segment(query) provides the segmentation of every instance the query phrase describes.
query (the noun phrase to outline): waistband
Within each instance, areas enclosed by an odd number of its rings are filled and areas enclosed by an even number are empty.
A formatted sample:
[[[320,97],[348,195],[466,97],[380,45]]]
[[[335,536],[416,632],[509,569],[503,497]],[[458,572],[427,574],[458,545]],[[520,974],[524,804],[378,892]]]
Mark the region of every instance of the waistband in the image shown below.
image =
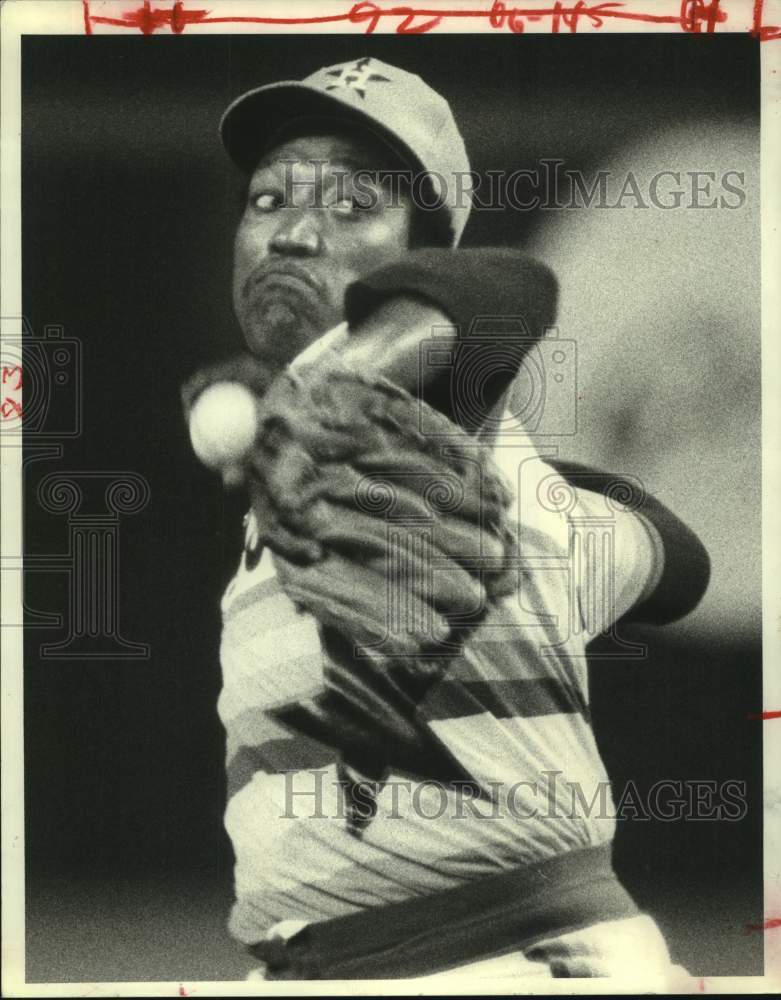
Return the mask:
[[[272,938],[249,947],[252,954],[266,964],[266,979],[276,980],[404,978],[442,971],[468,961],[526,948],[546,937],[566,933],[595,923],[635,916],[639,911],[613,871],[611,844],[576,851],[535,864],[489,876],[445,892],[379,907],[374,907],[325,921],[309,924],[288,940]]]

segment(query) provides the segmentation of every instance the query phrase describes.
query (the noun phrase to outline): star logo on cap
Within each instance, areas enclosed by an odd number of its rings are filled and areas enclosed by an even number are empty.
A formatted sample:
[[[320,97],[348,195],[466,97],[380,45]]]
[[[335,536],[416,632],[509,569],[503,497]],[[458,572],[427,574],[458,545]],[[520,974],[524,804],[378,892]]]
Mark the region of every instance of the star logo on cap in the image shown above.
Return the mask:
[[[337,79],[326,87],[327,91],[345,88],[354,89],[365,100],[365,89],[367,84],[373,82],[390,82],[388,78],[376,73],[373,73],[369,67],[370,57],[364,57],[351,65],[328,71],[328,75]]]

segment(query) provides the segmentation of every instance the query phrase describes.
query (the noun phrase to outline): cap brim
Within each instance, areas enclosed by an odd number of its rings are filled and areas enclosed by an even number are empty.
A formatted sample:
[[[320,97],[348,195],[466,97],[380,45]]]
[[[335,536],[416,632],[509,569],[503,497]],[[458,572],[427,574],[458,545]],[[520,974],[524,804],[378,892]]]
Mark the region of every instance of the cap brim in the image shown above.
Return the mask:
[[[331,95],[300,81],[282,81],[257,88],[242,95],[227,108],[220,122],[219,130],[223,145],[234,163],[245,173],[251,173],[279,129],[295,119],[321,116],[334,118],[361,125],[394,150],[403,161],[417,169],[423,169],[420,160],[401,138],[371,115],[360,110]]]

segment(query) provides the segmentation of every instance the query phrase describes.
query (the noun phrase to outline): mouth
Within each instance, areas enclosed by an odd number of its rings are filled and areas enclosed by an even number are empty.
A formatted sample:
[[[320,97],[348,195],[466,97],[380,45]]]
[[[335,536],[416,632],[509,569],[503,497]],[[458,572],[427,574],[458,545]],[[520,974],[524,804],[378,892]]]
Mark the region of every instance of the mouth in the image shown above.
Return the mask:
[[[247,281],[244,291],[245,299],[272,285],[300,288],[303,286],[310,294],[314,293],[319,299],[327,299],[326,288],[322,281],[306,268],[294,262],[267,262],[263,264],[252,273]]]

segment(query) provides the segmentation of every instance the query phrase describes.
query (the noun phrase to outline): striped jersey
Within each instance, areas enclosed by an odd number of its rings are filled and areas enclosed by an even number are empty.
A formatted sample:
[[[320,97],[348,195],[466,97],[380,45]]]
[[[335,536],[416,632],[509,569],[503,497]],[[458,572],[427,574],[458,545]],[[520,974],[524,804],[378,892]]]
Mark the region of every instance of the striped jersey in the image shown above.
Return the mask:
[[[279,586],[270,551],[257,551],[251,514],[241,564],[222,599],[222,688],[217,708],[227,736],[228,803],[225,823],[235,851],[235,901],[230,922],[231,932],[244,943],[258,942],[272,925],[282,920],[317,921],[448,889],[483,876],[612,840],[615,824],[608,780],[589,721],[585,644],[641,598],[660,571],[652,533],[642,518],[597,494],[572,487],[540,456],[530,439],[520,432],[493,443],[494,461],[513,488],[512,517],[518,522],[517,587],[490,615],[417,702],[414,721],[439,760],[453,765],[449,775],[429,768],[426,759],[389,765],[381,776],[362,774],[359,758],[345,765],[337,734],[306,735],[284,720],[286,706],[306,704],[324,690],[326,670],[340,651],[325,641],[319,621],[295,605]],[[367,651],[364,669],[383,670]]]

